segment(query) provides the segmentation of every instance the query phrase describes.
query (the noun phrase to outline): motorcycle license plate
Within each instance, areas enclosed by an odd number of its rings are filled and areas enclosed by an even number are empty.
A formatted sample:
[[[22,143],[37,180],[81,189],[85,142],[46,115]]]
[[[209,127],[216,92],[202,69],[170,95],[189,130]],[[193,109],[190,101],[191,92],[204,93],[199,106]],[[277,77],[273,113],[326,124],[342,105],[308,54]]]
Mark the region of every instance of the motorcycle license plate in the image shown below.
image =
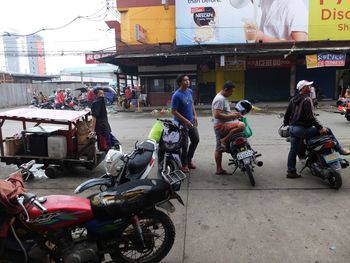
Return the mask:
[[[323,156],[323,157],[328,165],[329,162],[330,163],[334,162],[338,160],[340,160],[340,154],[337,152],[335,152],[330,154],[324,155]]]
[[[237,155],[237,159],[240,160],[253,156],[253,151],[251,150],[246,150],[248,151],[239,152]]]

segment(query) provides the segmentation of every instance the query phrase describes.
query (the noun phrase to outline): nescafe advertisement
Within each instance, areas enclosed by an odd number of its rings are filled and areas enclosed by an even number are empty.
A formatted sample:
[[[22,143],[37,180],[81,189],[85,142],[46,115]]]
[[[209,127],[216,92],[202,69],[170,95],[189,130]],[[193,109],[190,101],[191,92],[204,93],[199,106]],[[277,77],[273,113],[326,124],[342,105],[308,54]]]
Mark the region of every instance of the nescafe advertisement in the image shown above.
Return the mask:
[[[201,27],[202,26],[207,26],[213,23],[214,21],[215,16],[215,12],[213,8],[211,7],[195,7],[197,8],[192,8],[191,11],[193,13],[193,17],[195,24]]]

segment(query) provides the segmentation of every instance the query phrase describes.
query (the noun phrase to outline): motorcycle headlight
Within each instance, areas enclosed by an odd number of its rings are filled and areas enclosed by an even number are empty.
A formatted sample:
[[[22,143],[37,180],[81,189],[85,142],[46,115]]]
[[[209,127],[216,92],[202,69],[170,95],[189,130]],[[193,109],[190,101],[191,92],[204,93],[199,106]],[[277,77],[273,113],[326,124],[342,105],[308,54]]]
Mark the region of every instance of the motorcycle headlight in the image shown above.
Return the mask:
[[[106,172],[110,174],[115,175],[119,172],[124,164],[124,163],[121,159],[121,157],[124,155],[119,151],[115,150],[111,149],[112,150],[109,150],[106,156],[105,163],[105,168]]]

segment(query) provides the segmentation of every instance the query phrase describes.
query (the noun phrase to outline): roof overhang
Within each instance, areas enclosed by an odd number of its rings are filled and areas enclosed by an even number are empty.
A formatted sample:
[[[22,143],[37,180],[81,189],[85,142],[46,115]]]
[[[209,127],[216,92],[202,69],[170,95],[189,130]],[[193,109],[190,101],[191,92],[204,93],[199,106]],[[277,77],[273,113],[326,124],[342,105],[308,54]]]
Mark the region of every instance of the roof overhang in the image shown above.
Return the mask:
[[[165,47],[160,45],[156,46],[147,46],[143,45],[142,48],[128,47],[123,48],[113,55],[99,59],[105,63],[109,63],[120,66],[122,69],[128,67],[131,69],[141,65],[165,65],[188,64],[198,64],[211,62],[220,55],[253,57],[260,56],[283,56],[285,57],[293,55],[321,53],[323,52],[344,53],[350,52],[350,41],[310,41],[306,42],[265,43],[241,44],[234,45],[186,46],[169,46]]]

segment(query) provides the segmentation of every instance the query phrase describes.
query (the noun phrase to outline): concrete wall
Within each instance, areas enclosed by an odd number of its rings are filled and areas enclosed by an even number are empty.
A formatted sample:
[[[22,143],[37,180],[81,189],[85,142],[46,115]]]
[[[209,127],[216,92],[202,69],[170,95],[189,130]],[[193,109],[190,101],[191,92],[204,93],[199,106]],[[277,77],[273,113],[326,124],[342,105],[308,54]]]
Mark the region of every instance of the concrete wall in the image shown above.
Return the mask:
[[[37,84],[17,83],[15,84],[0,84],[0,108],[15,107],[15,106],[28,105],[30,104],[33,96],[33,92],[35,91],[37,92],[42,91],[44,95],[48,96],[53,90],[70,88],[75,96],[80,93],[74,90],[77,88],[81,87],[81,83],[71,84],[39,83]]]

